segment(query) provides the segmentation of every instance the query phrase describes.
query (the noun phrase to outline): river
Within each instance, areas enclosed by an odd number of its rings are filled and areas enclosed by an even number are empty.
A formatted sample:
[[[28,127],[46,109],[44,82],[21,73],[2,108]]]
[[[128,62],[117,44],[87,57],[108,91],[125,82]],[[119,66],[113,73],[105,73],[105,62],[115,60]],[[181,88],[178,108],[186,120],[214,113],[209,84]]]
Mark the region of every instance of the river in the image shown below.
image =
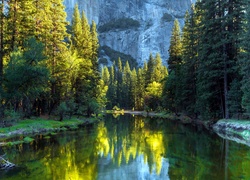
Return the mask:
[[[0,179],[27,180],[93,180],[97,179],[104,180],[125,180],[182,179],[192,180],[196,179],[200,180],[215,179],[250,179],[250,147],[231,141],[225,140],[213,133],[199,127],[193,127],[189,125],[183,125],[172,121],[128,115],[116,117],[108,115],[105,120],[93,125],[90,125],[76,131],[64,132],[54,135],[46,136],[37,136],[35,141],[29,144],[22,144],[10,147],[1,147],[0,153],[5,155],[8,160],[18,165],[16,168],[6,171],[0,170]]]

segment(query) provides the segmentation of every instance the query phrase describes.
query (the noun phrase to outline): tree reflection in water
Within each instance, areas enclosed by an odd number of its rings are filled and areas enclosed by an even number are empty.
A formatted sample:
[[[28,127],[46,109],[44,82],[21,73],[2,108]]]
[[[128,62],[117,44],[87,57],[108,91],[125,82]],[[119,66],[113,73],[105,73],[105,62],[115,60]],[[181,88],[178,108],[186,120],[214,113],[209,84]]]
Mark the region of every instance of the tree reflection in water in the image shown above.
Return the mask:
[[[5,153],[9,160],[20,167],[9,171],[0,171],[0,177],[3,179],[60,179],[88,180],[99,179],[165,179],[240,179],[250,179],[250,173],[249,169],[250,161],[250,148],[230,141],[225,149],[225,141],[214,134],[210,135],[204,131],[164,120],[149,119],[137,116],[119,116],[115,118],[107,116],[105,120],[77,131],[67,132],[61,133],[57,135],[53,135],[49,138],[42,136],[37,136],[36,140],[29,144],[22,144],[11,147],[2,147],[2,152]]]

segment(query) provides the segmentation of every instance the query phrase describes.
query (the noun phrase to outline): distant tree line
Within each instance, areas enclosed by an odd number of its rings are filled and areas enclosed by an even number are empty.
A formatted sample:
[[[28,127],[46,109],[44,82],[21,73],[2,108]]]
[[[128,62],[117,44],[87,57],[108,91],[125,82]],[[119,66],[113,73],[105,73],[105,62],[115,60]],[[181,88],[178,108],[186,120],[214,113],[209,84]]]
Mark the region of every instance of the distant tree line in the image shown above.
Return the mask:
[[[63,4],[63,0],[1,0],[0,5],[0,99],[0,117],[3,118],[12,113],[19,113],[23,117],[29,117],[33,115],[50,114],[55,114],[60,115],[61,121],[66,114],[71,115],[76,114],[89,116],[103,106],[103,98],[105,98],[105,92],[103,95],[103,84],[101,80],[98,65],[98,51],[99,45],[98,40],[98,36],[95,22],[89,25],[84,12],[80,15],[77,4],[75,8],[72,21],[72,27],[67,31],[66,26],[70,25],[66,20],[66,14]]]
[[[135,68],[131,69],[128,60],[124,66],[120,58],[119,58],[117,64],[115,61],[112,67],[108,67],[104,66],[102,70],[102,79],[107,87],[108,85],[107,98],[107,109],[111,109],[115,106],[119,108],[141,110],[148,109],[156,110],[161,104],[161,100],[163,81],[168,73],[166,66],[162,65],[162,60],[159,54],[154,57],[150,54],[148,62],[145,62],[143,68]]]

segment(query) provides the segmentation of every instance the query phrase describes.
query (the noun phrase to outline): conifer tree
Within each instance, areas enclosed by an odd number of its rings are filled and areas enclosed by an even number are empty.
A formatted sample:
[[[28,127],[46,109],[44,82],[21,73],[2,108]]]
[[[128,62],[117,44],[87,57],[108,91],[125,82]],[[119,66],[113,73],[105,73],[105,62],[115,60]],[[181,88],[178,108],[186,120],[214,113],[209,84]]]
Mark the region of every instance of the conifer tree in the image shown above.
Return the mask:
[[[222,117],[229,118],[229,100],[231,84],[234,78],[239,79],[238,69],[237,65],[239,61],[238,53],[240,49],[239,42],[241,38],[242,26],[243,20],[242,15],[244,8],[243,1],[228,1],[210,0],[208,1],[202,1],[202,8],[204,9],[202,22],[201,47],[199,54],[200,61],[198,71],[198,78],[197,88],[198,96],[197,106],[203,117],[209,118],[207,119]],[[232,89],[238,89],[232,84]]]
[[[146,78],[146,85],[153,82],[153,75],[155,67],[156,61],[155,63],[155,59],[152,54],[153,53],[150,53],[148,62],[146,67],[145,68],[147,67]]]
[[[4,10],[5,6],[4,5],[5,1],[3,0],[1,0],[0,9],[0,118],[1,120],[4,116],[4,109],[2,104],[3,96],[2,98],[3,92],[2,88],[3,82],[3,64],[5,52],[4,47],[4,37],[6,33],[4,30],[5,29],[4,27],[6,23],[6,18],[4,14]]]
[[[7,33],[6,31],[8,45],[7,49],[11,52],[12,51],[16,48],[22,46],[25,39],[26,39],[34,34],[34,27],[35,23],[34,18],[34,13],[35,9],[34,5],[33,0],[11,0],[9,1],[8,2],[8,14],[7,16],[8,20]]]
[[[172,30],[171,41],[170,39],[169,55],[168,64],[170,71],[175,70],[176,70],[181,63],[182,62],[181,55],[182,57],[182,52],[181,35],[180,28],[178,20],[177,19],[174,21],[174,25]]]
[[[4,51],[4,37],[6,32],[4,30],[5,28],[4,27],[6,22],[6,18],[4,14],[4,10],[5,6],[4,5],[5,1],[3,0],[1,0],[0,9],[0,94],[2,91],[1,92],[2,87],[3,73],[3,60],[5,52]],[[0,99],[1,101],[1,96]]]
[[[123,69],[122,78],[122,100],[120,104],[121,106],[122,107],[127,109],[127,108],[131,107],[131,99],[132,95],[131,90],[131,71],[130,66],[127,60],[126,63]]]
[[[67,36],[66,29],[67,24],[68,24],[66,20],[66,13],[64,10],[65,8],[62,0],[52,0],[51,2],[50,9],[50,13],[49,15],[52,22],[52,26],[47,30],[50,32],[50,36],[47,40],[47,45],[46,56],[47,54],[49,60],[48,63],[48,67],[50,68],[51,76],[52,76],[51,83],[51,96],[52,100],[50,102],[50,113],[60,102],[62,98],[63,100],[64,89],[62,85],[65,83],[64,80],[66,80],[65,74],[65,70],[64,70],[67,65],[67,55],[66,53],[68,52],[67,45],[64,40]]]
[[[108,86],[110,85],[110,74],[108,69],[105,65],[102,69],[102,80],[103,80],[105,85]]]
[[[131,96],[130,101],[131,99],[131,105],[133,108],[133,110],[136,106],[135,105],[138,97],[137,96],[138,93],[137,88],[137,73],[135,68],[133,68],[133,70],[131,72]]]
[[[81,40],[82,40],[81,45],[81,49],[79,53],[79,55],[83,57],[85,59],[92,59],[92,55],[96,54],[98,52],[92,53],[92,46],[92,38],[95,38],[93,40],[95,44],[95,49],[93,49],[93,50],[97,51],[98,42],[96,42],[96,35],[96,32],[93,28],[94,33],[93,31],[91,35],[90,26],[89,24],[86,16],[84,12],[84,11],[82,12],[81,23],[82,30],[81,35],[82,33]],[[94,25],[93,27],[96,29]],[[95,56],[96,58],[96,55]]]
[[[250,112],[250,60],[249,62],[250,56],[250,48],[249,44],[250,40],[250,9],[249,0],[247,1],[248,3],[246,13],[247,21],[246,28],[244,36],[244,40],[242,44],[243,46],[242,56],[241,63],[241,73],[243,77],[242,80],[242,89],[243,93],[242,100],[242,105],[248,115]]]
[[[182,104],[181,102],[182,84],[181,71],[180,69],[183,62],[182,61],[182,45],[180,28],[178,20],[176,20],[175,19],[170,42],[169,53],[168,65],[169,69],[169,75],[167,79],[165,80],[165,84],[163,90],[163,95],[162,93],[163,99],[163,103],[167,108],[168,109],[174,112],[179,112]]]
[[[117,103],[116,105],[120,106],[122,102],[123,98],[122,87],[122,81],[123,71],[122,62],[120,58],[118,58],[118,62],[117,66],[116,75],[115,75],[117,82],[117,94],[116,92],[117,96]]]
[[[144,108],[144,101],[146,84],[145,79],[146,69],[142,69],[140,68],[138,69],[137,78],[137,96],[135,104],[135,108],[138,110],[143,110]]]
[[[74,51],[80,52],[81,50],[80,51],[82,40],[82,36],[81,38],[82,30],[81,18],[80,13],[78,8],[78,4],[76,4],[74,8],[74,10],[72,20],[72,34],[71,38],[72,42],[72,47]]]
[[[110,78],[110,83],[108,88],[107,95],[108,102],[107,107],[108,109],[112,109],[116,104],[117,106],[117,79],[115,74],[116,74],[115,70],[116,68],[114,63],[113,66],[111,66],[109,70]]]
[[[181,77],[183,81],[182,86],[183,86],[183,90],[181,94],[181,99],[183,106],[183,111],[184,111],[189,115],[195,115],[196,113],[195,109],[196,101],[196,69],[198,62],[197,55],[198,57],[199,37],[199,17],[198,12],[199,10],[197,4],[196,6],[192,6],[191,10],[191,14],[187,11],[185,18],[185,24],[183,30],[182,38],[183,54],[182,56],[183,60],[183,64],[181,68],[182,74],[183,76]]]

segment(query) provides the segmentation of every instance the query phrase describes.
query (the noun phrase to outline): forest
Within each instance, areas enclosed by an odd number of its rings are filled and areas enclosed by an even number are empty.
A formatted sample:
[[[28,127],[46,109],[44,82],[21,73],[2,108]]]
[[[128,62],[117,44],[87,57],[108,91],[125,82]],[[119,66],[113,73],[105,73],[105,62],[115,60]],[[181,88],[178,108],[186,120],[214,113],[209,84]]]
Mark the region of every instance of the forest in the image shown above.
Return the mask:
[[[168,68],[165,70],[161,63],[161,59],[159,54],[154,57],[150,55],[147,63],[141,68],[130,70],[128,64],[122,65],[119,63],[111,67],[104,67],[102,74],[102,78],[106,85],[108,85],[107,98],[108,102],[107,107],[111,108],[115,105],[127,109],[128,107],[140,110],[166,111],[177,115],[184,114],[193,119],[210,120],[217,120],[223,118],[249,118],[250,106],[250,48],[249,44],[250,36],[250,12],[249,1],[245,0],[211,0],[203,1],[201,0],[196,2],[186,14],[184,27],[181,29],[178,19],[175,20],[173,25],[169,51],[169,59],[167,59]]]
[[[75,114],[91,116],[90,115],[96,112],[100,105],[103,105],[103,99],[105,95],[103,91],[103,84],[100,78],[98,66],[98,49],[99,47],[97,29],[94,21],[90,26],[84,12],[81,15],[76,4],[71,25],[66,21],[66,14],[62,0],[55,0],[51,1],[45,0],[11,0],[9,1],[1,0],[1,15],[0,44],[1,48],[0,67],[0,82],[1,118],[9,116],[25,117],[38,116],[42,114],[54,114],[59,116],[61,120],[66,115],[71,116]]]
[[[223,118],[247,118],[250,111],[250,20],[250,11],[249,0],[198,0],[185,15],[185,23],[182,29],[177,18],[174,22],[169,49],[169,56],[167,60],[168,67],[164,66],[160,54],[153,55],[149,51],[149,57],[142,67],[134,67],[125,59],[112,59],[114,62],[112,66],[103,66],[98,63],[99,44],[98,39],[98,29],[94,21],[89,24],[84,12],[79,12],[77,4],[75,7],[71,23],[66,21],[66,14],[62,0],[1,0],[0,7],[1,11],[0,26],[0,118],[5,118],[11,116],[25,117],[38,116],[45,114],[59,116],[61,121],[65,116],[82,115],[90,116],[106,109],[124,109],[167,112],[177,114],[185,114],[193,119],[212,120]]]

